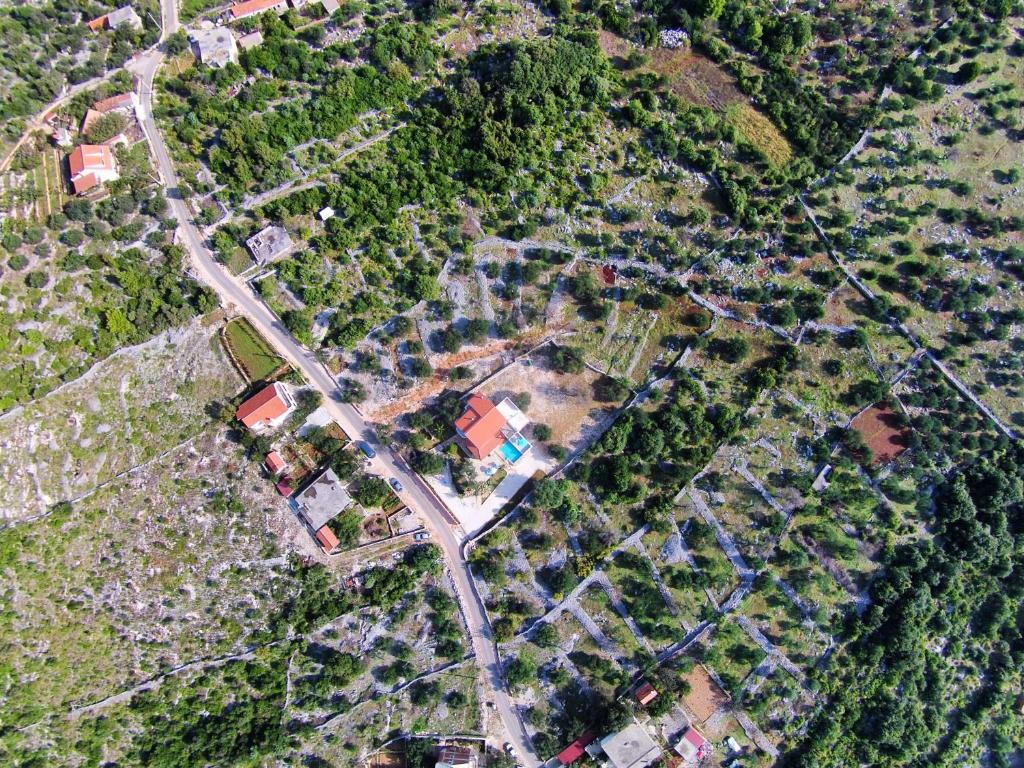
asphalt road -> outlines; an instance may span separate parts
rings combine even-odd
[[[421,479],[377,440],[376,436],[355,408],[342,402],[338,383],[311,351],[301,345],[253,292],[215,260],[205,244],[185,201],[181,199],[174,167],[153,115],[153,79],[163,59],[162,52],[152,51],[134,61],[130,69],[137,75],[144,118],[142,126],[155,158],[171,211],[178,222],[179,241],[189,252],[196,277],[216,292],[225,307],[246,317],[284,359],[291,363],[323,397],[324,407],[352,439],[363,440],[375,448],[376,456],[371,462],[371,469],[385,477],[399,479],[403,486],[402,499],[411,509],[425,517],[435,543],[440,546],[466,618],[474,651],[482,672],[483,694],[493,704],[505,727],[506,739],[516,748],[519,762],[527,768],[536,768],[540,763],[505,691],[496,650],[482,604],[471,583],[472,578],[459,541],[452,529],[450,512],[429,492]],[[163,37],[173,32],[177,25],[175,13],[166,9],[174,0],[163,0],[162,18],[173,26],[165,27]]]

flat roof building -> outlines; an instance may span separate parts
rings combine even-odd
[[[246,240],[246,244],[256,262],[260,264],[264,264],[287,252],[293,245],[291,238],[283,227],[277,226],[269,226]]]
[[[318,531],[347,508],[353,502],[342,482],[331,468],[327,468],[300,492],[294,496],[298,512],[314,531]]]
[[[262,44],[263,40],[262,33],[258,30],[257,30],[240,37],[237,42],[239,47],[244,51]]]
[[[215,27],[211,29],[193,29],[189,34],[192,49],[198,60],[205,65],[215,68],[222,68],[229,63],[238,63],[238,52],[234,36],[227,27]]]
[[[475,752],[471,748],[457,745],[442,745],[439,749],[435,768],[476,768],[477,764],[477,757]]]
[[[634,722],[623,729],[602,739],[600,745],[606,756],[612,768],[646,768],[654,764],[660,759],[662,751],[652,737],[638,724]]]

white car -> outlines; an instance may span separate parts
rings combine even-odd
[[[506,753],[513,757],[516,757],[516,752],[512,744],[508,742],[506,742],[503,747]]]

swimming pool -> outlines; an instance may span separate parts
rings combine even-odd
[[[525,452],[529,449],[530,445],[521,435],[514,435],[501,445],[499,449],[502,455],[508,462],[513,464],[520,459]]]

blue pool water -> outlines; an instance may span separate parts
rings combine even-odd
[[[511,463],[515,463],[524,454],[510,441],[506,441],[501,445],[499,450],[504,458]]]

